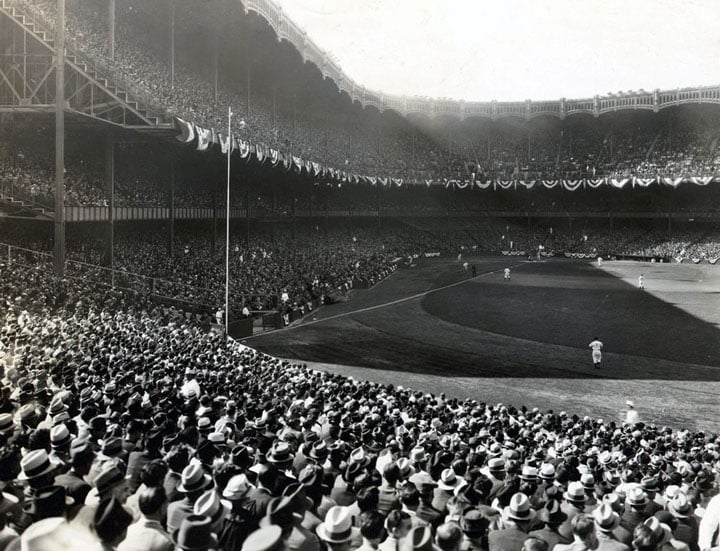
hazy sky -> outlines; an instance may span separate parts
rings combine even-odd
[[[321,48],[334,55],[345,72],[361,86],[389,93],[474,100],[507,100],[577,98],[624,90],[655,89],[720,83],[720,0],[377,0],[276,0]]]

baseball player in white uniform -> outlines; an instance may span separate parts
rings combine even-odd
[[[592,350],[592,356],[593,364],[596,369],[599,369],[601,364],[602,358],[602,352],[603,343],[596,337],[589,345]]]
[[[506,280],[510,280],[510,270],[507,266],[504,270],[504,279]]]
[[[644,274],[641,273],[638,278],[638,286],[640,290],[644,290],[645,289],[644,280]]]

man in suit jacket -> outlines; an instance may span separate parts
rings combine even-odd
[[[597,537],[599,544],[598,551],[629,551],[629,547],[617,539],[613,532],[620,525],[620,518],[618,514],[614,512],[609,504],[603,503],[597,508],[592,513],[597,529]]]
[[[540,511],[538,514],[539,519],[545,524],[542,529],[531,531],[528,535],[542,538],[547,544],[547,549],[552,550],[558,544],[569,544],[571,540],[561,535],[558,530],[561,524],[567,520],[567,516],[561,509],[557,500],[550,500]]]
[[[626,500],[626,509],[621,518],[621,526],[625,528],[628,532],[633,533],[636,526],[644,522],[648,517],[645,510],[649,501],[644,491],[639,487],[634,487],[627,491]]]
[[[594,521],[592,516],[582,514],[575,517],[572,522],[573,530],[573,542],[569,544],[559,544],[554,547],[553,551],[588,551],[597,549],[599,542],[596,534]]]
[[[489,551],[497,551],[518,550],[522,548],[523,543],[527,537],[531,524],[535,517],[535,513],[530,507],[529,501],[526,495],[522,493],[516,493],[512,497],[508,506],[503,509],[503,521],[504,529],[489,532],[488,537],[488,543]]]

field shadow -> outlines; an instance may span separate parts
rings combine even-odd
[[[524,264],[514,269],[511,282],[503,282],[496,261],[490,264],[494,271],[487,277],[481,277],[408,301],[357,313],[352,311],[422,289],[436,289],[464,277],[451,262],[431,264],[420,272],[398,274],[379,288],[367,291],[345,304],[324,309],[322,315],[332,318],[253,339],[248,344],[273,355],[301,360],[452,377],[487,377],[594,379],[631,379],[720,381],[720,330],[712,325],[587,263],[556,261]],[[603,369],[593,369],[587,344],[596,336],[605,343]]]

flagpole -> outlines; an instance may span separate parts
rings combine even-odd
[[[230,107],[228,107],[227,162],[227,175],[226,198],[226,226],[225,269],[225,335],[226,343],[229,338],[229,322],[230,318],[229,299],[229,253],[230,247],[229,243],[230,233],[230,176],[231,154],[231,122],[232,112]]]

